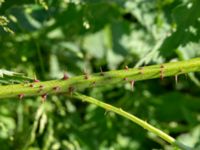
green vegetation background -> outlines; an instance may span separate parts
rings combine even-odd
[[[65,71],[71,76],[82,75],[85,69],[88,73],[99,72],[100,66],[105,70],[121,69],[127,65],[133,67],[188,59],[200,56],[200,21],[199,0],[111,0],[37,0],[33,1],[19,0],[14,1],[0,0],[0,68],[17,72],[22,72],[31,77],[37,76],[41,80],[60,79]],[[72,150],[92,150],[96,149],[103,150],[140,150],[161,149],[172,150],[173,147],[129,121],[110,112],[106,112],[101,108],[68,98],[64,95],[51,95],[43,105],[41,99],[37,97],[25,98],[22,102],[17,99],[5,99],[0,101],[0,150],[6,150],[10,149],[47,150],[67,149]],[[165,78],[162,82],[158,79],[137,82],[133,93],[129,84],[106,85],[102,87],[86,89],[80,92],[102,100],[127,111],[158,127],[189,146],[200,148],[200,99],[198,74],[190,74],[187,78],[181,75],[176,86],[173,78]],[[6,84],[2,77],[1,83]]]

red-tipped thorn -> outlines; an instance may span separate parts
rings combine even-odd
[[[34,82],[40,82],[40,80],[36,79],[34,79]]]
[[[92,81],[92,86],[93,88],[96,84],[95,80],[93,83]]]
[[[85,80],[89,79],[89,76],[87,72],[84,72],[84,79],[87,79]]]
[[[132,92],[134,89],[134,87],[135,81],[133,80],[130,81]]]
[[[127,81],[128,81],[128,78],[125,77],[124,80]]]
[[[32,84],[28,85],[32,88],[34,87],[34,84]]]
[[[24,96],[24,94],[19,94],[18,96],[20,100],[22,100]]]
[[[88,80],[87,79],[89,78],[87,74],[86,73],[84,79]]]
[[[70,86],[68,89],[69,95],[70,93],[71,97],[75,89],[74,87]]]
[[[162,70],[160,70],[160,79],[163,80],[164,78],[164,71]]]
[[[43,87],[45,86],[41,85],[39,87],[41,90],[45,88]]]
[[[60,91],[60,87],[59,86],[55,86],[54,88],[53,86],[53,90],[56,92],[59,92]]]
[[[160,79],[163,80],[164,78],[164,65],[161,65],[160,68],[161,68],[160,73]]]
[[[65,80],[69,79],[69,77],[65,72],[62,79]]]
[[[46,93],[41,95],[42,99],[42,102],[45,102],[47,98],[47,94]]]
[[[43,87],[45,86],[41,85],[40,84],[38,92],[41,93],[39,92],[43,92],[41,91],[45,88]]]
[[[86,69],[84,71],[84,79],[87,79],[85,80],[89,79],[89,75]]]
[[[125,66],[125,70],[128,71],[129,69],[129,67],[127,66]]]
[[[164,68],[164,67],[163,63],[160,67],[160,68]]]

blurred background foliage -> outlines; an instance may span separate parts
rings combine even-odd
[[[61,0],[57,1],[49,0],[20,0],[14,1],[0,0],[0,68],[16,72],[24,73],[30,77],[37,76],[41,81],[61,78],[65,70],[72,76],[83,74],[84,69],[91,73],[98,72],[100,67],[105,71],[124,68],[125,64],[132,67],[162,63],[171,61],[184,60],[200,56],[200,48],[200,21],[199,0],[118,0]],[[26,149],[30,150],[49,149],[53,150],[62,149],[77,150],[82,149],[119,150],[137,150],[162,149],[171,150],[173,147],[129,121],[110,112],[106,112],[98,107],[67,98],[65,95],[51,95],[45,103],[41,105],[41,99],[37,97],[27,98],[22,101],[5,99],[0,101],[0,149]],[[189,78],[181,76],[176,86],[173,78],[167,78],[162,81],[158,79],[137,82],[133,93],[129,85],[120,84],[114,85],[106,85],[102,87],[86,89],[80,92],[102,100],[113,105],[121,108],[143,119],[161,129],[188,145],[200,149],[200,124],[199,74],[189,74]],[[0,71],[1,75],[6,72]]]

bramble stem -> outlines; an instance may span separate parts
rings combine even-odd
[[[73,77],[68,79],[66,75],[64,79],[40,82],[29,83],[19,84],[0,86],[0,98],[10,98],[18,96],[20,100],[25,96],[35,96],[42,95],[43,99],[48,94],[66,93],[71,94],[74,98],[94,104],[107,110],[112,111],[130,120],[144,128],[160,137],[164,140],[171,144],[175,145],[180,148],[185,150],[191,149],[181,143],[177,141],[172,137],[168,135],[162,131],[154,127],[146,122],[127,112],[121,109],[105,103],[90,97],[80,94],[74,92],[74,90],[96,86],[108,85],[125,82],[129,82],[133,85],[135,81],[151,79],[160,77],[162,79],[165,77],[174,75],[177,83],[177,75],[200,71],[200,58],[196,58],[186,61],[182,61],[170,63],[167,63],[159,65],[146,66],[141,68],[135,68],[131,69],[127,67],[123,70],[119,70],[104,72],[95,73],[90,75],[90,74]]]
[[[181,143],[176,141],[174,138],[169,135],[165,133],[159,129],[151,125],[145,121],[144,121],[137,117],[127,112],[120,108],[115,107],[109,104],[103,102],[94,98],[78,93],[74,93],[72,96],[72,97],[83,101],[84,102],[86,102],[97,105],[97,106],[101,107],[106,110],[109,111],[113,112],[128,119],[142,127],[147,130],[153,133],[161,138],[167,142],[173,145],[175,145],[181,148],[181,149],[188,150],[189,148]]]
[[[131,68],[127,69],[96,73],[89,75],[87,75],[87,77],[84,75],[73,77],[66,80],[56,80],[40,82],[30,83],[19,84],[0,86],[0,98],[9,98],[16,97],[22,94],[25,96],[34,96],[46,94],[65,93],[67,92],[70,93],[74,91],[74,89],[76,90],[84,88],[87,88],[95,86],[109,85],[119,83],[135,81],[151,79],[156,78],[163,78],[168,76],[177,75],[183,74],[191,72],[195,72],[200,71],[200,58],[196,58],[187,61],[183,61],[167,63],[159,65],[146,66],[141,68],[135,68],[131,69]]]

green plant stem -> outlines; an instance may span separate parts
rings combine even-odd
[[[186,150],[190,149],[189,148],[181,143],[176,141],[174,138],[169,135],[165,133],[159,129],[151,125],[145,121],[144,121],[137,117],[127,112],[120,108],[115,107],[109,104],[103,102],[94,98],[78,93],[74,93],[72,96],[72,97],[83,101],[83,102],[87,102],[93,104],[94,104],[108,111],[111,111],[115,113],[128,119],[142,127],[147,130],[153,133],[161,138],[167,142],[173,145],[177,146],[182,149]]]
[[[191,72],[195,72],[200,71],[200,58],[196,58],[187,61],[183,61],[168,63],[163,64],[159,65],[146,66],[141,68],[131,68],[127,69],[104,72],[89,74],[73,77],[67,80],[56,80],[40,82],[32,83],[16,84],[12,85],[0,86],[0,98],[7,98],[16,97],[20,94],[24,94],[26,96],[32,96],[41,95],[47,93],[47,94],[56,93],[64,93],[68,92],[70,93],[74,91],[74,89],[77,90],[84,88],[89,88],[96,86],[104,86],[110,84],[108,85],[119,83],[129,82],[134,80],[135,81],[151,79],[156,78],[162,78],[175,75],[177,77],[178,75],[185,74]],[[60,90],[54,90],[56,86]]]

